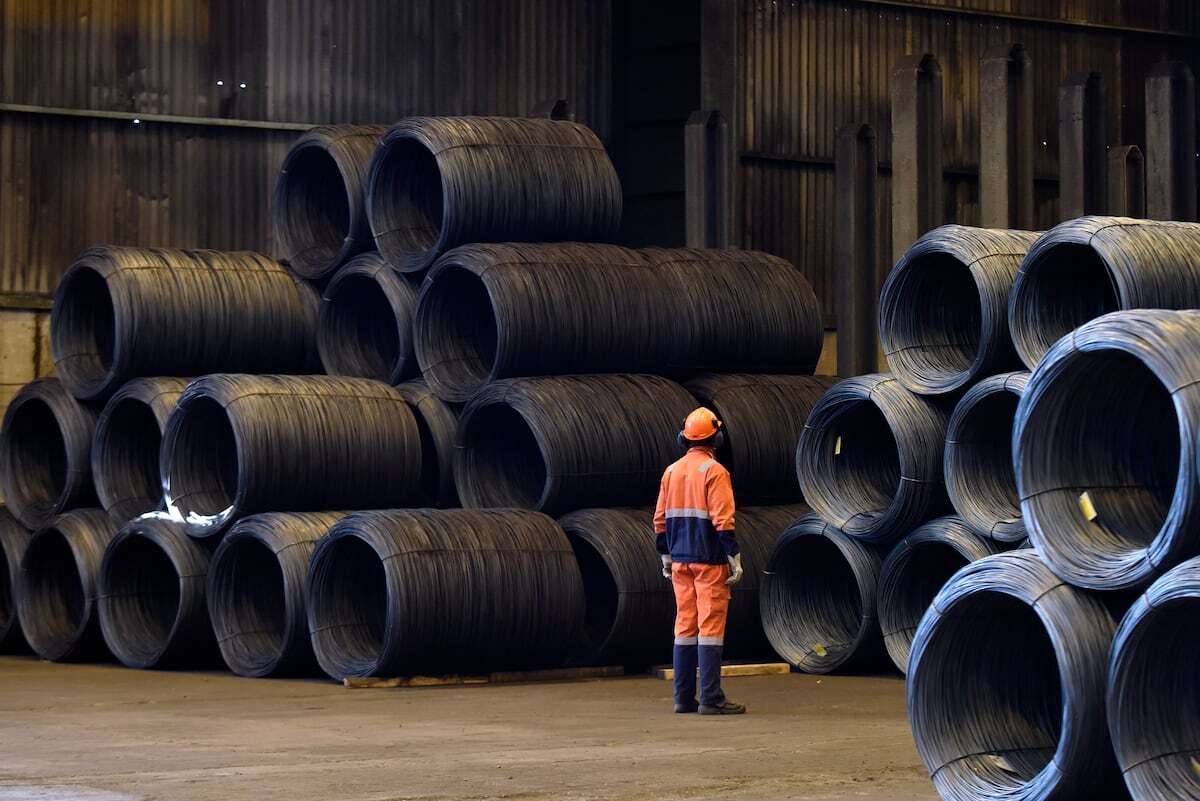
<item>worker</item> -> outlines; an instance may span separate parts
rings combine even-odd
[[[675,712],[709,715],[744,714],[745,706],[729,701],[720,687],[722,652],[731,588],[743,575],[741,556],[735,533],[735,506],[729,471],[714,458],[725,437],[720,419],[710,410],[702,406],[688,415],[676,439],[687,453],[668,467],[663,475],[653,523],[664,578],[672,580],[677,606],[673,655]],[[700,673],[700,698],[696,699],[697,667]]]

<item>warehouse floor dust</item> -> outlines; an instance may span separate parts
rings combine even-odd
[[[410,689],[346,689],[326,681],[241,680],[228,674],[143,672],[107,666],[49,664],[29,658],[0,657],[0,801],[326,801],[364,801],[506,799],[513,801],[597,799],[771,801],[775,799],[927,801],[936,797],[913,747],[905,719],[903,685],[900,678],[773,676],[726,680],[729,695],[750,705],[751,715],[723,718],[672,715],[669,682],[641,677],[566,683]]]

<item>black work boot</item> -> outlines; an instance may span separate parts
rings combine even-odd
[[[727,699],[718,705],[699,705],[699,714],[704,715],[731,715],[744,714],[747,708],[743,705]]]

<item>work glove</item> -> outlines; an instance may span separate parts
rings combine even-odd
[[[672,562],[670,554],[661,554],[662,568],[662,576],[667,579],[672,579]]]
[[[742,579],[744,571],[742,565],[741,553],[727,557],[730,570],[730,574],[725,584],[734,585]]]

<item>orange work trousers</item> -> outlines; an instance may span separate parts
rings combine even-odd
[[[675,645],[722,646],[723,642],[731,593],[729,585],[725,583],[729,576],[729,567],[724,564],[718,565],[698,563],[672,563],[672,580],[677,608],[675,627]]]

